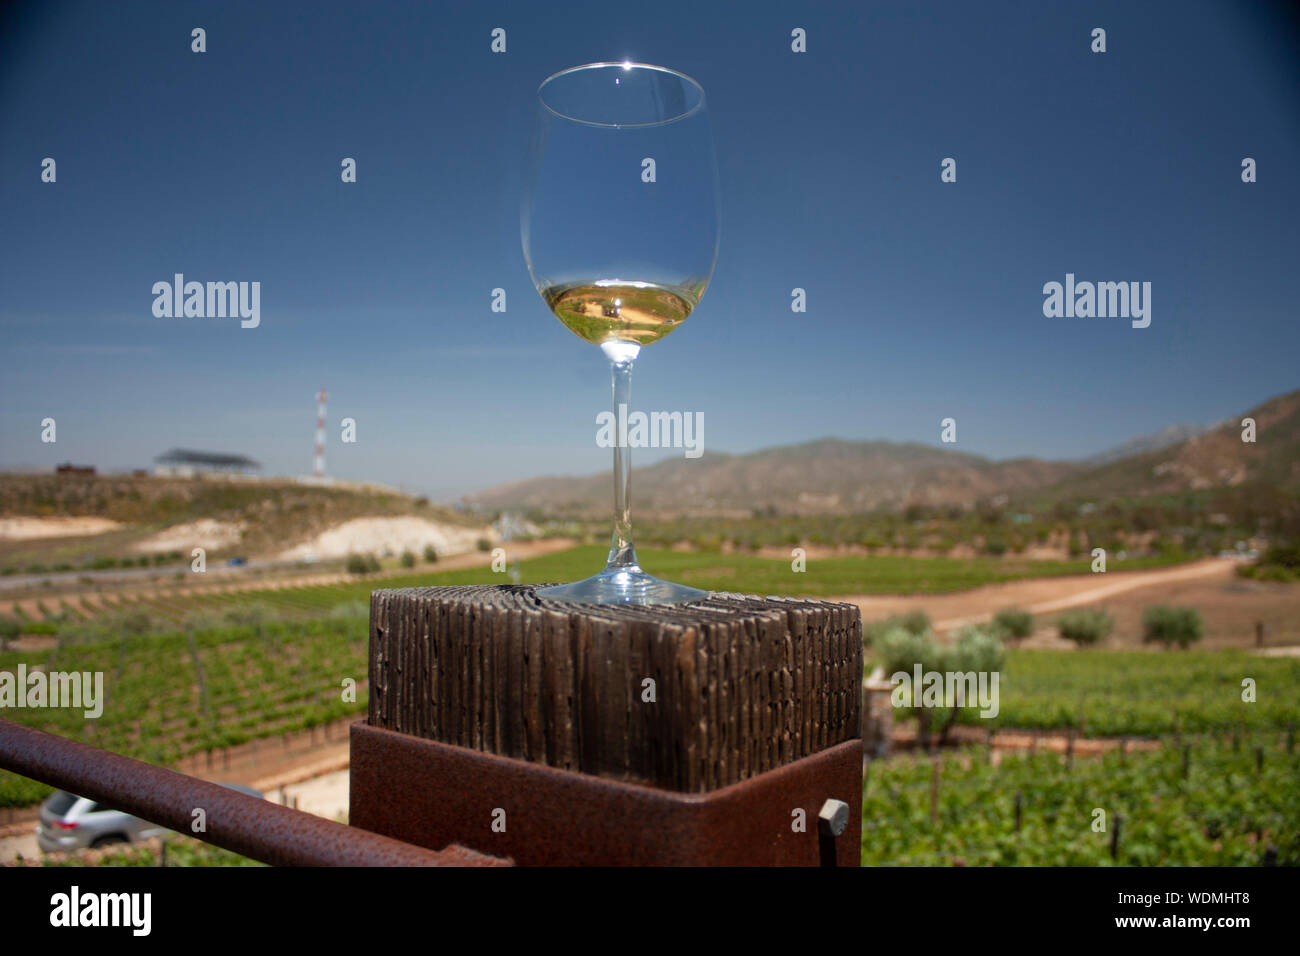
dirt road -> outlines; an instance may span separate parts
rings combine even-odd
[[[1027,646],[1073,647],[1058,638],[1049,615],[1073,607],[1102,606],[1117,619],[1112,645],[1140,645],[1142,612],[1152,604],[1172,604],[1196,607],[1206,622],[1205,647],[1253,646],[1256,622],[1264,623],[1267,645],[1300,644],[1300,585],[1257,582],[1235,576],[1237,561],[1211,558],[1169,568],[1019,580],[954,593],[923,595],[851,595],[835,599],[858,605],[866,621],[920,609],[929,614],[937,631],[948,632],[968,624],[985,623],[1002,608],[1019,607],[1040,617],[1038,630]]]

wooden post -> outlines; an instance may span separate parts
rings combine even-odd
[[[1263,621],[1255,621],[1255,643],[1257,648],[1261,648],[1265,646],[1265,626]]]
[[[932,762],[932,775],[930,799],[930,821],[931,825],[937,825],[938,821],[939,800],[939,796],[941,772],[941,758],[935,758]]]
[[[1021,831],[1023,812],[1023,806],[1024,798],[1023,791],[1017,790],[1015,797],[1015,832],[1018,833]]]
[[[1117,860],[1122,822],[1122,816],[1116,812],[1113,819],[1113,826],[1110,845],[1110,854],[1113,860]]]
[[[199,699],[201,711],[205,722],[211,727],[213,723],[213,716],[210,708],[204,669],[198,651],[193,631],[192,629],[186,629],[186,639],[189,652],[194,668],[199,691]]]
[[[716,593],[701,601],[677,606],[585,605],[539,599],[533,586],[505,585],[380,590],[372,593],[367,720],[351,726],[350,823],[438,850],[452,842],[527,864],[818,865],[830,840],[838,866],[859,864],[861,831],[863,646],[858,608],[830,602]]]
[[[855,607],[827,602],[721,595],[686,606],[599,606],[540,602],[530,586],[415,588],[373,592],[368,725],[526,761],[687,792],[711,791],[859,736],[862,660],[859,613]]]

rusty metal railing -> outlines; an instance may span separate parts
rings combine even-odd
[[[508,865],[509,861],[453,845],[437,852],[285,807],[222,786],[0,719],[0,768],[103,803],[156,824],[265,863],[280,866],[465,866]],[[205,832],[192,832],[195,809],[203,809]]]

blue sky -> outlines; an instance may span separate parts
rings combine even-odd
[[[706,451],[738,452],[830,435],[938,443],[940,418],[958,420],[958,449],[998,457],[1081,457],[1168,424],[1216,421],[1299,385],[1300,325],[1294,288],[1300,257],[1300,78],[1295,21],[1260,3],[719,4],[682,4],[160,3],[17,5],[0,25],[0,468],[72,461],[116,469],[142,465],[174,445],[249,454],[277,475],[310,470],[317,388],[330,389],[329,471],[342,477],[381,480],[443,498],[534,474],[599,472],[610,454],[595,445],[595,416],[609,401],[604,359],[553,319],[532,288],[519,246],[518,207],[525,129],[539,80],[569,65],[614,58],[659,63],[693,75],[707,90],[722,187],[722,244],[712,284],[692,318],[637,362],[635,407],[704,412]],[[261,281],[261,327],[242,330],[235,320],[154,318],[152,284],[179,272],[192,279]],[[1081,280],[1152,282],[1152,326],[1138,330],[1124,320],[1044,318],[1042,286],[1070,271]],[[338,443],[341,417],[357,420],[357,444]],[[58,444],[40,443],[41,418],[57,419]],[[807,289],[808,312],[790,312],[790,289]],[[1258,160],[1258,183],[1241,183],[1241,159]],[[340,182],[341,158],[357,159],[358,182]],[[1090,52],[1090,30],[1107,29],[1107,53]],[[942,158],[957,159],[957,183],[940,182]],[[57,160],[57,183],[40,182],[41,159]],[[194,26],[207,30],[207,53],[189,51]],[[492,28],[507,30],[507,53],[490,52]],[[807,53],[790,52],[792,28],[807,30]],[[507,312],[490,311],[494,287],[507,289]]]

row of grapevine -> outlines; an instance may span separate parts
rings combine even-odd
[[[862,847],[864,865],[1136,865],[1219,866],[1300,863],[1300,759],[1284,734],[1266,733],[1232,743],[1223,737],[1169,741],[1160,750],[1065,762],[1058,754],[1008,756],[995,765],[976,751],[933,758],[904,757],[870,763],[865,780]]]
[[[194,645],[203,680],[185,635],[178,633],[124,635],[112,640],[60,646],[45,652],[0,652],[0,670],[15,671],[19,663],[52,670],[102,672],[107,700],[101,718],[89,722],[79,708],[8,709],[6,718],[155,763],[168,764],[188,754],[315,726],[365,710],[365,621],[334,618],[296,622],[274,621],[248,626],[230,626],[194,633]],[[0,774],[0,806],[27,805],[42,793],[9,774]],[[355,683],[355,701],[344,699],[344,680]]]

